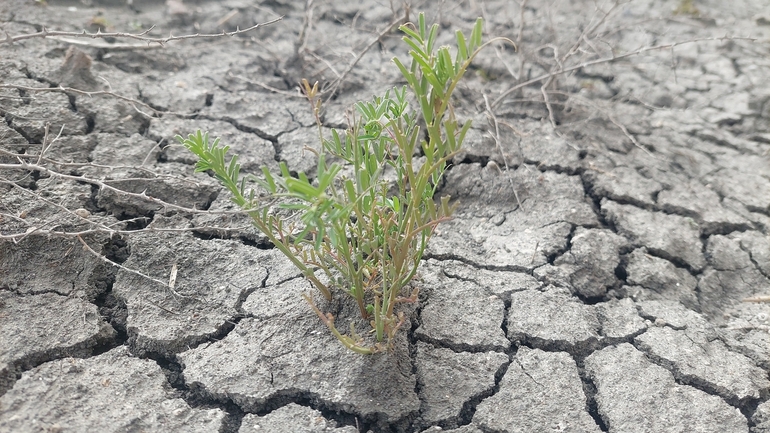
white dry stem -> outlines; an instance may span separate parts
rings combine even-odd
[[[32,234],[63,238],[73,238],[95,234],[107,234],[111,236],[120,235],[128,235],[155,232],[188,232],[206,230],[211,230],[225,232],[239,232],[253,227],[249,225],[229,228],[216,226],[203,226],[176,228],[162,228],[148,227],[141,229],[131,230],[117,229],[112,226],[128,223],[133,220],[118,221],[109,225],[89,219],[89,215],[80,209],[72,210],[58,203],[52,201],[35,192],[20,186],[15,182],[0,176],[0,183],[11,185],[19,191],[32,197],[34,201],[44,203],[57,208],[66,214],[72,216],[74,221],[90,225],[92,228],[75,231],[58,231],[54,229],[59,223],[60,219],[55,218],[41,224],[34,226],[24,219],[8,213],[0,213],[0,216],[18,221],[29,227],[22,233],[0,234],[0,240],[11,240],[16,244]],[[246,214],[242,211],[199,211],[200,213],[213,214],[217,213],[234,214]],[[54,227],[46,229],[50,226]]]
[[[596,65],[608,63],[630,57],[653,51],[671,49],[677,46],[701,42],[712,41],[743,40],[755,42],[758,38],[742,37],[734,37],[724,36],[722,37],[711,37],[695,38],[689,40],[644,47],[620,54],[584,62],[577,65],[571,66],[547,73],[518,84],[510,88],[504,92],[491,103],[492,108],[496,108],[511,94],[518,90],[533,84],[561,75]]]
[[[656,156],[641,144],[622,122],[620,122],[612,115],[610,111],[602,107],[598,104],[591,100],[574,94],[568,94],[561,92],[551,92],[562,94],[568,97],[569,99],[598,111],[604,116],[625,135],[633,145],[641,150],[650,157],[654,159],[661,159],[657,156]]]
[[[86,183],[97,186],[101,189],[108,190],[126,196],[162,206],[166,210],[170,209],[190,213],[221,214],[249,214],[245,211],[213,211],[203,210],[172,204],[151,196],[147,195],[145,191],[141,193],[132,193],[115,187],[101,180],[79,175],[70,175],[58,172],[37,164],[32,164],[23,161],[13,164],[0,164],[0,170],[21,170],[32,171],[70,181]],[[131,180],[151,180],[146,178],[129,178],[116,180],[113,182],[123,182]]]
[[[121,95],[110,90],[91,91],[87,91],[75,88],[62,86],[54,87],[37,87],[21,85],[10,83],[0,83],[0,89],[4,88],[11,89],[22,90],[27,92],[40,93],[44,92],[67,93],[91,97],[98,96],[107,96],[127,102],[131,104],[135,111],[147,118],[153,118],[153,114],[149,114],[137,108],[137,105],[142,106],[156,115],[174,115],[180,117],[190,117],[196,115],[196,113],[186,113],[166,111],[156,109],[146,103],[136,99]],[[13,116],[17,118],[22,116]]]
[[[175,287],[177,275],[177,271],[178,271],[176,262],[172,266],[170,273],[168,285],[172,290]]]
[[[490,106],[487,96],[483,94],[487,115],[494,129],[494,135],[491,136],[495,142],[496,147],[499,151],[505,168],[505,175],[510,185],[519,207],[523,211],[524,209],[512,180],[509,166],[500,142],[499,123]]]
[[[348,66],[329,87],[322,92],[329,95],[327,99],[331,99],[334,95],[338,88],[347,76],[366,53],[386,35],[391,32],[393,28],[397,26],[405,20],[407,16],[405,14],[391,21],[370,43],[366,45],[362,51],[358,53],[352,62]]]
[[[262,82],[254,81],[240,75],[235,75],[228,71],[227,76],[238,80],[251,85],[255,85],[274,93],[280,94],[286,97],[306,99],[305,95],[298,91],[296,92],[292,92],[285,90],[278,89],[274,87],[268,85]]]
[[[84,248],[102,261],[112,266],[118,267],[118,268],[130,273],[152,281],[162,286],[167,289],[176,296],[183,299],[192,299],[202,303],[202,300],[193,296],[185,295],[180,294],[170,285],[160,280],[112,261],[99,253],[89,246],[81,236],[77,236],[78,239],[84,247]]]
[[[59,138],[60,138],[66,124],[62,124],[58,134],[50,141],[48,141],[49,135],[50,123],[46,122],[44,129],[44,137],[42,143],[42,148],[37,160],[37,164],[40,164],[42,159],[44,155]]]
[[[106,169],[111,171],[121,169],[134,170],[149,174],[154,178],[139,178],[140,180],[163,179],[172,179],[179,180],[194,185],[200,185],[196,181],[169,174],[158,173],[144,166],[149,162],[153,150],[160,144],[156,144],[150,151],[140,166],[128,165],[108,165],[89,162],[65,162],[45,157],[38,159],[37,165],[48,163],[57,167],[64,167],[72,169],[85,168]],[[21,154],[8,151],[0,148],[0,155],[5,155],[16,159],[20,161],[38,158],[37,154],[31,153]],[[129,179],[121,179],[118,181],[124,181]]]
[[[69,39],[60,39],[56,37],[69,37],[98,39],[109,38],[121,38],[138,40],[145,43],[140,45],[119,45],[108,47],[103,44],[88,44],[100,48],[121,49],[119,50],[141,49],[152,47],[162,47],[169,42],[190,39],[232,37],[239,34],[246,33],[282,20],[282,16],[244,29],[238,29],[234,31],[211,34],[203,34],[199,33],[180,36],[169,35],[168,37],[160,38],[148,37],[147,34],[154,29],[154,25],[141,33],[107,32],[98,31],[94,33],[85,31],[79,32],[53,31],[44,27],[42,31],[35,33],[13,36],[6,34],[6,38],[0,41],[0,46],[28,39],[39,38],[48,38],[70,43],[74,42]],[[171,114],[183,117],[191,116],[196,113],[177,113],[158,110],[143,102],[136,99],[121,95],[110,90],[94,91],[86,91],[74,88],[61,86],[55,87],[37,87],[27,86],[10,83],[0,83],[0,89],[4,88],[20,90],[28,92],[53,92],[68,93],[90,97],[97,96],[109,96],[130,103],[137,112],[148,118],[152,118],[152,115],[140,110],[137,106],[143,107],[156,115],[161,114]]]
[[[0,89],[6,88],[38,93],[44,92],[65,93],[71,93],[79,95],[91,97],[96,96],[108,96],[130,103],[137,112],[148,118],[154,117],[138,109],[136,105],[141,106],[157,114],[165,112],[155,109],[149,105],[143,102],[133,98],[127,97],[111,91],[86,91],[74,88],[61,86],[57,87],[36,87],[21,85],[10,83],[0,83]]]
[[[225,36],[231,37],[239,34],[246,33],[267,25],[273,24],[282,20],[282,16],[272,20],[260,23],[245,29],[237,29],[231,32],[225,32],[224,29],[221,33],[209,34],[203,34],[199,33],[179,36],[175,36],[171,34],[167,37],[160,38],[145,36],[154,29],[155,25],[140,33],[110,32],[101,32],[101,30],[92,33],[84,30],[81,32],[73,32],[50,30],[44,27],[40,32],[14,36],[6,35],[5,39],[0,40],[0,44],[11,44],[25,39],[42,38],[68,37],[97,39],[98,38],[117,38],[138,40],[148,45],[155,44],[162,46],[169,42],[180,40],[206,38],[217,38]]]

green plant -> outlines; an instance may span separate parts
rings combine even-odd
[[[439,26],[426,27],[424,15],[420,14],[418,23],[399,26],[410,49],[411,63],[407,68],[397,57],[393,59],[408,85],[390,90],[382,96],[356,104],[357,113],[346,131],[333,131],[330,138],[324,137],[320,117],[321,103],[317,83],[312,86],[304,79],[301,85],[316,114],[320,142],[316,178],[312,181],[303,172],[293,177],[285,163],[280,164],[280,172],[275,174],[263,167],[263,177],[257,181],[263,191],[261,196],[253,189],[248,190],[235,155],[226,162],[227,146],[219,146],[219,138],[209,143],[208,135],[201,132],[177,139],[199,158],[195,171],[210,171],[230,192],[235,203],[249,213],[254,223],[328,300],[341,290],[354,299],[363,318],[370,320],[374,342],[360,336],[352,325],[348,335],[336,329],[333,314],[322,312],[308,295],[304,295],[312,309],[344,346],[358,353],[367,354],[385,350],[406,319],[395,307],[400,302],[417,302],[417,288],[406,296],[427,244],[437,225],[450,217],[453,210],[447,195],[435,203],[434,195],[450,159],[461,147],[471,122],[458,123],[451,102],[451,95],[482,46],[482,19],[477,20],[468,39],[459,30],[456,34],[456,52],[453,58],[448,47],[434,47]],[[295,217],[288,219],[271,211],[266,200],[292,212]],[[388,183],[384,176],[386,171],[393,172],[395,180]],[[418,105],[417,111],[410,108],[410,96]],[[427,129],[427,140],[421,130],[421,121]]]

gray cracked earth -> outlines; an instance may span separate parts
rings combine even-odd
[[[491,432],[770,432],[770,325],[767,305],[742,302],[745,298],[770,295],[770,7],[765,0],[633,0],[622,4],[560,1],[414,2],[410,8],[442,23],[441,43],[452,43],[452,29],[469,29],[477,16],[486,17],[485,34],[515,39],[519,52],[501,44],[482,53],[456,95],[457,116],[475,120],[462,154],[456,157],[441,191],[461,201],[456,217],[438,228],[420,272],[421,299],[392,352],[365,358],[343,349],[299,296],[310,288],[289,263],[233,210],[226,193],[210,178],[192,173],[194,161],[172,138],[202,127],[232,147],[249,173],[285,160],[292,170],[312,173],[316,132],[311,110],[295,89],[301,77],[329,84],[341,76],[338,95],[325,106],[324,125],[342,127],[351,104],[401,82],[390,58],[407,55],[395,32],[382,32],[403,11],[398,1],[318,2],[227,0],[187,2],[59,1],[7,0],[0,3],[0,27],[9,36],[49,29],[135,31],[157,25],[153,35],[230,31],[284,15],[280,23],[234,37],[174,42],[163,48],[129,39],[28,39],[0,46],[0,263],[0,431],[5,432]],[[548,72],[675,41],[688,43],[590,65],[523,87],[493,104],[508,88]],[[107,96],[23,90],[58,85],[89,91],[107,90],[147,105]],[[176,295],[163,286],[176,264]],[[72,236],[45,236],[43,229],[82,234],[82,242]],[[19,160],[37,164],[46,170],[19,170]],[[102,181],[103,188],[77,180],[78,175]],[[82,243],[121,267],[114,267],[86,249]],[[163,203],[209,211],[186,212]]]

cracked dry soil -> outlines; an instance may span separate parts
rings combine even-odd
[[[9,36],[49,29],[134,31],[156,25],[155,35],[229,31],[284,15],[282,22],[231,38],[189,40],[162,48],[127,39],[30,39],[0,46],[0,83],[32,87],[65,86],[89,91],[106,90],[146,103],[145,107],[112,97],[0,88],[0,304],[0,432],[458,432],[770,432],[768,306],[741,302],[746,297],[770,295],[770,8],[765,0],[633,0],[616,6],[606,17],[592,1],[513,1],[414,2],[411,8],[442,24],[441,43],[451,44],[454,29],[469,29],[478,15],[486,18],[486,34],[517,40],[519,53],[502,46],[484,51],[456,94],[457,116],[475,120],[463,153],[455,158],[441,191],[461,201],[457,214],[432,240],[420,275],[421,301],[392,353],[366,357],[344,350],[299,297],[310,286],[240,215],[186,212],[143,199],[141,193],[184,208],[232,211],[227,195],[210,177],[192,174],[194,161],[172,138],[202,127],[240,154],[245,173],[286,161],[292,170],[312,173],[316,132],[310,107],[294,90],[301,77],[328,83],[345,73],[337,96],[326,104],[325,126],[343,127],[351,104],[401,82],[390,58],[407,56],[396,32],[379,34],[400,13],[400,2],[369,0],[300,2],[291,0],[154,2],[4,0],[0,5],[0,26]],[[557,69],[556,57],[569,66],[654,45],[703,40],[586,67],[520,88],[496,105],[490,103],[512,86]],[[61,174],[101,180],[115,191],[44,172],[18,170],[16,153]],[[33,227],[83,234],[83,241],[122,269],[100,260],[73,237],[17,236]],[[175,264],[180,297],[133,270],[165,282]],[[57,139],[41,159],[46,122]],[[371,42],[373,47],[345,74],[356,57]],[[712,40],[726,35],[757,38]]]

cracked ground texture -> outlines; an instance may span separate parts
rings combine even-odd
[[[308,103],[295,90],[302,77],[328,85],[341,76],[336,96],[325,104],[324,129],[344,127],[351,104],[402,82],[390,58],[407,56],[396,32],[383,31],[404,11],[400,1],[269,1],[61,1],[5,0],[0,3],[0,27],[8,37],[44,29],[134,32],[156,24],[154,35],[228,32],[283,15],[279,23],[230,38],[195,39],[160,47],[128,39],[36,38],[0,45],[0,363],[0,432],[453,432],[457,433],[546,432],[770,432],[770,313],[766,304],[744,302],[745,298],[770,296],[770,8],[765,0],[670,0],[515,2],[506,0],[411,2],[410,18],[420,10],[443,27],[439,43],[452,44],[452,29],[469,30],[477,16],[485,17],[485,34],[516,40],[518,52],[503,44],[484,50],[456,93],[456,115],[475,121],[440,190],[461,203],[453,219],[438,227],[419,273],[420,298],[390,353],[358,356],[339,345],[301,298],[311,286],[235,209],[214,179],[193,172],[195,162],[172,137],[205,128],[240,155],[244,173],[285,161],[292,171],[313,174],[317,129]],[[511,87],[552,71],[678,41],[683,44],[582,67],[524,86],[498,100]],[[58,85],[89,91],[108,90],[145,105],[113,97],[23,90]],[[31,228],[81,233],[81,238],[42,235]],[[20,170],[18,156],[54,172]],[[54,173],[102,180],[102,188]],[[337,305],[341,318],[352,317],[352,305]],[[163,286],[175,266],[175,292]],[[170,205],[206,210],[188,213]]]

